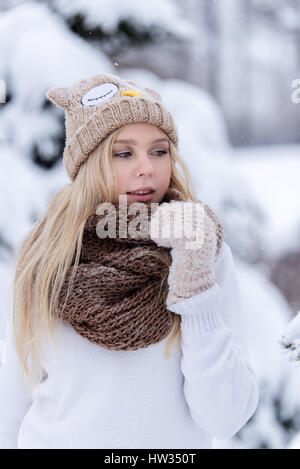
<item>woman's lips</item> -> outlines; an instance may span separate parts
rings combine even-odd
[[[154,192],[154,191],[148,194],[140,195],[132,193],[126,193],[135,200],[143,202],[147,201],[152,199]]]

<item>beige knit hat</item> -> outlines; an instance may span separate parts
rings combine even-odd
[[[149,88],[145,88],[132,81],[126,81],[117,76],[110,74],[97,74],[89,78],[80,80],[70,87],[56,87],[47,91],[47,98],[65,111],[66,142],[63,155],[63,163],[72,182],[75,178],[81,164],[87,159],[89,154],[108,134],[124,125],[131,123],[143,122],[158,125],[166,134],[178,150],[178,136],[176,127],[173,117],[163,104],[161,96],[158,92]]]

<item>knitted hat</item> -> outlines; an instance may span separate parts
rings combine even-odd
[[[111,132],[127,124],[141,122],[153,124],[161,128],[168,136],[176,148],[178,148],[178,136],[176,127],[172,116],[162,103],[161,95],[156,91],[149,88],[145,88],[132,81],[127,81],[111,74],[97,74],[89,78],[80,80],[70,87],[56,87],[47,91],[47,98],[65,111],[66,142],[63,155],[63,162],[71,181],[75,179],[81,164],[87,159],[90,152]]]

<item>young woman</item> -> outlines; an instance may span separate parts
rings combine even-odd
[[[66,112],[66,143],[63,161],[71,182],[53,197],[45,214],[35,225],[22,244],[16,257],[12,319],[8,319],[6,337],[6,361],[1,365],[0,386],[0,448],[211,448],[212,437],[228,438],[240,430],[254,413],[258,403],[258,386],[242,332],[242,308],[231,250],[225,241],[222,224],[209,206],[196,200],[187,166],[178,153],[178,137],[174,121],[157,92],[113,75],[100,74],[77,82],[71,87],[57,87],[47,92],[48,98]],[[172,206],[185,222],[189,217],[182,208],[188,202],[202,206],[202,222],[193,233],[203,241],[191,247],[185,245],[190,236],[163,236],[163,227],[167,225],[167,210]],[[103,229],[112,228],[114,236],[103,237]],[[146,209],[133,213],[136,203]],[[108,214],[102,207],[114,208]]]

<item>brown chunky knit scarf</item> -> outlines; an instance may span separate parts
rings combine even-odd
[[[119,204],[116,202],[116,237],[98,238],[96,231],[96,225],[104,215],[93,214],[86,220],[79,263],[65,307],[61,308],[66,299],[68,284],[71,275],[72,265],[68,270],[63,287],[59,296],[58,317],[71,324],[76,331],[85,338],[105,348],[115,350],[134,350],[147,347],[151,344],[156,343],[168,336],[172,329],[174,313],[168,310],[166,306],[168,267],[164,262],[151,254],[165,253],[171,262],[170,249],[158,246],[150,237],[134,239],[128,235],[124,238],[119,236]],[[173,200],[185,201],[183,197],[176,189],[169,189],[162,202]],[[219,251],[223,235],[222,224],[218,223],[217,228]],[[150,204],[145,204],[148,212],[148,224],[151,216],[151,209]],[[127,215],[127,224],[137,215]],[[162,281],[164,277],[166,283],[162,288]],[[152,253],[145,255],[145,250]]]

